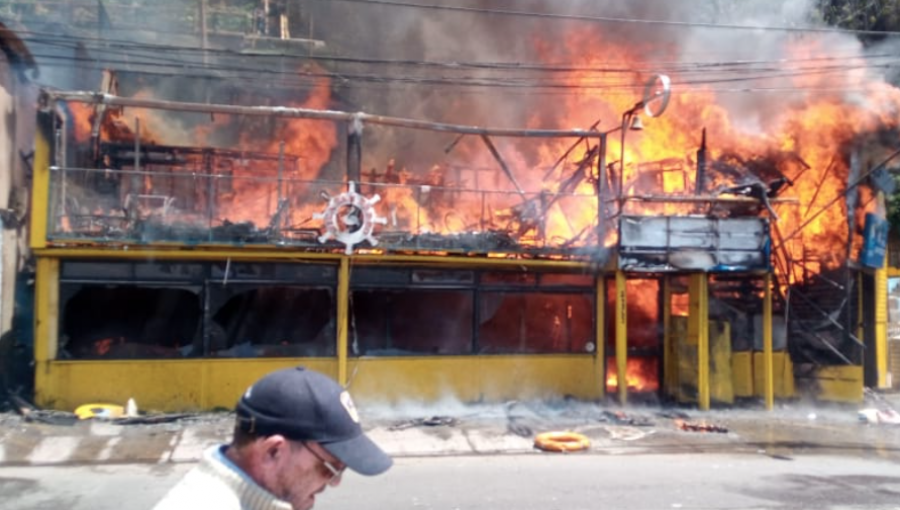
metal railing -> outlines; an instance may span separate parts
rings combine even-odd
[[[360,182],[358,195],[367,201],[343,204],[338,199],[349,191],[346,182],[291,178],[293,171],[246,174],[216,172],[202,166],[166,167],[144,164],[138,169],[51,167],[51,193],[48,236],[52,240],[98,242],[272,244],[329,250],[344,246],[333,241],[321,242],[328,219],[319,218],[334,197],[339,230],[351,232],[355,229],[351,217],[373,213],[372,218],[382,218],[373,233],[379,249],[404,251],[493,252],[575,254],[596,243],[596,196],[589,195],[465,189],[417,184]],[[359,248],[371,248],[365,242]]]

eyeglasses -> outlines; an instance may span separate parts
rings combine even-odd
[[[337,468],[330,462],[324,458],[312,448],[304,442],[300,443],[317,458],[326,468],[331,474],[331,478],[326,482],[330,485],[335,481],[342,476],[343,472],[346,470],[346,466],[339,469]]]

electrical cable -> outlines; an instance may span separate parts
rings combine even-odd
[[[681,28],[702,28],[731,30],[772,31],[792,33],[827,33],[857,35],[900,35],[900,31],[859,30],[828,27],[761,26],[713,23],[690,21],[658,20],[552,13],[543,13],[524,11],[427,4],[422,4],[384,0],[307,0],[317,2],[362,4],[430,10],[466,13],[489,14],[489,15],[593,22],[654,25]]]

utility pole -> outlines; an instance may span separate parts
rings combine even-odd
[[[204,68],[208,63],[208,59],[207,55],[208,51],[208,41],[207,34],[208,30],[207,23],[207,0],[199,0],[200,6],[199,4],[201,27],[201,44],[203,56],[203,60]]]

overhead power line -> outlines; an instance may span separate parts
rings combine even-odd
[[[323,71],[302,73],[268,68],[253,67],[204,65],[200,62],[189,63],[107,58],[100,63],[94,59],[37,53],[44,64],[59,68],[83,68],[88,65],[102,67],[106,65],[133,66],[140,68],[142,73],[173,76],[173,72],[185,77],[239,80],[245,83],[256,83],[278,79],[278,83],[270,83],[277,87],[311,87],[322,79],[328,79],[338,83],[349,83],[355,88],[387,88],[403,86],[452,87],[458,92],[465,90],[500,90],[525,94],[577,94],[592,90],[601,91],[606,95],[639,94],[644,85],[628,82],[605,82],[601,80],[583,80],[577,83],[569,83],[557,80],[491,78],[464,76],[423,77],[373,74],[346,74]],[[798,70],[776,74],[747,75],[738,77],[712,76],[681,80],[675,84],[681,92],[756,92],[790,91],[801,92],[826,92],[862,90],[858,87],[837,87],[833,85],[801,86],[769,86],[751,85],[773,80],[845,73],[851,69],[846,66],[832,69]],[[717,84],[730,84],[729,89],[717,88]],[[737,83],[747,83],[745,87],[733,87]]]
[[[579,73],[579,82],[587,86],[592,81],[610,74],[633,74],[664,73],[673,74],[685,79],[692,73],[718,77],[730,75],[749,80],[794,76],[800,74],[851,71],[866,69],[888,68],[900,64],[898,57],[890,54],[878,54],[863,58],[848,56],[812,57],[795,59],[718,61],[710,62],[639,62],[633,67],[618,67],[618,63],[609,63],[605,66],[568,66],[553,64],[506,62],[496,63],[466,62],[448,62],[330,57],[320,57],[316,60],[378,66],[380,73],[355,74],[371,79],[379,76],[388,81],[398,77],[396,72],[384,70],[384,66],[406,66],[418,71],[436,69],[458,75],[466,71],[505,73],[501,79],[510,80],[518,79],[511,73],[526,73],[523,79],[536,80],[534,73]],[[204,51],[196,48],[147,45],[128,42],[124,44],[99,44],[88,49],[96,53],[95,57],[85,58],[85,63],[94,60],[118,63],[109,56],[124,59],[126,64],[154,66],[199,67],[202,56],[210,54],[221,57],[231,57],[244,60],[225,64],[218,62],[204,65],[210,71],[241,71],[286,74],[293,74],[296,70],[280,71],[249,64],[251,60],[282,63],[284,59],[300,62],[309,61],[307,56],[269,54],[249,55],[229,50]],[[54,47],[74,50],[78,40],[66,38],[33,38],[33,33],[25,40],[34,41],[36,47]],[[411,75],[400,75],[398,79],[443,79],[439,76],[418,77]],[[349,79],[355,76],[348,72],[334,71],[333,76]],[[475,78],[458,77],[454,79],[489,80],[489,76],[481,74]],[[638,86],[633,80],[614,85],[629,87]],[[35,49],[35,54],[49,58],[63,58],[44,54]],[[611,87],[609,80],[603,79],[603,87]]]
[[[401,2],[390,0],[308,0],[312,1],[332,3],[339,2],[431,10],[521,17],[608,23],[619,23],[636,24],[690,28],[702,28],[731,30],[772,31],[799,33],[841,33],[851,35],[900,35],[898,31],[857,30],[828,27],[813,27],[775,26],[771,25],[763,26],[714,23],[691,21],[656,20],[555,13],[546,13],[500,9],[489,9],[483,8]]]

